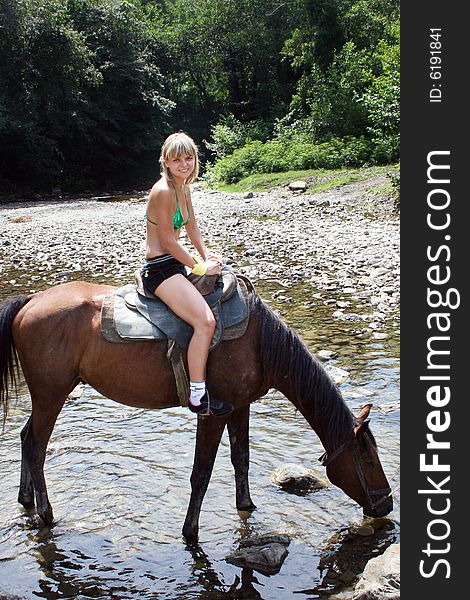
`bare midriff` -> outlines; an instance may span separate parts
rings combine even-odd
[[[150,223],[151,224],[147,224],[147,232],[146,255],[147,259],[151,258],[168,253],[161,245],[156,230],[156,226]],[[174,237],[176,241],[179,239],[180,231],[179,229],[174,231]]]

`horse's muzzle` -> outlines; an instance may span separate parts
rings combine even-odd
[[[371,498],[372,502],[369,506],[363,508],[363,514],[370,517],[379,518],[385,516],[390,513],[393,509],[393,498],[390,491],[388,491],[380,496],[379,495],[371,494]]]

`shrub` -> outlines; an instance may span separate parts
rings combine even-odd
[[[265,141],[269,136],[269,128],[264,122],[259,119],[243,123],[232,114],[230,114],[221,118],[219,122],[211,127],[211,134],[212,142],[204,140],[205,145],[214,155],[217,160],[231,154],[251,141]]]
[[[393,190],[394,206],[397,213],[400,209],[400,172],[396,173],[389,173],[389,177],[390,177]]]
[[[255,173],[264,173],[283,172],[291,170],[320,169],[333,169],[350,166],[357,167],[372,164],[382,164],[391,162],[392,148],[385,144],[382,148],[367,138],[353,138],[335,139],[320,143],[293,141],[289,139],[276,139],[263,143],[259,141],[250,142],[241,148],[237,149],[233,153],[218,160],[207,168],[205,178],[208,185],[220,183],[236,183],[241,179]]]
[[[374,163],[379,164],[395,163],[399,160],[400,154],[400,139],[398,134],[374,139],[372,156]]]

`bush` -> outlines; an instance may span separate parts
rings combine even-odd
[[[375,139],[373,142],[374,146],[372,155],[374,163],[379,164],[383,164],[394,163],[398,161],[400,157],[400,138],[398,134]]]
[[[258,141],[251,142],[236,150],[230,155],[220,159],[208,167],[205,178],[208,185],[220,183],[236,183],[241,179],[255,173],[264,173],[283,172],[291,170],[320,169],[335,169],[343,167],[356,167],[374,164],[385,164],[391,162],[392,149],[386,144],[380,147],[366,137],[355,138],[333,139],[329,141],[315,144],[307,142],[278,139],[272,140],[265,143]]]
[[[266,141],[270,133],[269,128],[266,123],[259,119],[243,123],[233,115],[230,114],[221,118],[219,122],[211,127],[211,134],[212,142],[204,141],[205,146],[214,154],[217,160],[231,154],[251,141]]]

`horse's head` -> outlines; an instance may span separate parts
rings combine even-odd
[[[320,460],[323,466],[326,466],[328,477],[332,483],[340,488],[363,508],[364,514],[373,517],[383,517],[392,511],[393,505],[390,486],[384,473],[377,451],[377,447],[373,436],[369,429],[369,421],[368,416],[372,405],[368,403],[354,420],[354,427],[349,438],[344,441],[341,445],[329,454],[324,453]]]

